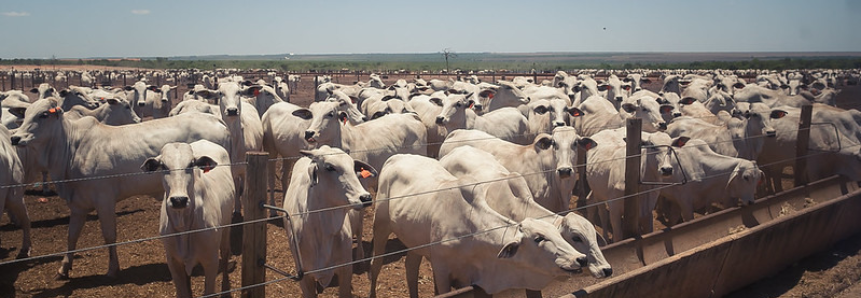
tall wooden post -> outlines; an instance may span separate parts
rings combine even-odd
[[[626,198],[624,202],[623,236],[612,235],[615,242],[630,236],[640,236],[639,225],[640,196],[633,196],[639,192],[639,185],[641,158],[641,135],[642,119],[636,118],[629,118],[626,124],[627,129],[626,146],[625,177],[625,189],[624,194]]]
[[[265,282],[266,235],[266,221],[243,225],[243,233],[242,280],[243,287],[259,284]],[[246,185],[246,192],[243,203],[246,222],[266,218],[266,213],[263,207],[266,197],[266,178],[268,153],[260,152],[248,152],[246,158],[248,163],[247,168],[248,175]],[[242,291],[242,298],[265,298],[265,287],[259,286]]]
[[[796,152],[796,164],[793,172],[794,174],[794,183],[796,187],[807,184],[808,180],[806,173],[807,169],[807,159],[812,113],[812,105],[803,105],[801,110],[800,121],[797,135]]]

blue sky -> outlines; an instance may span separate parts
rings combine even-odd
[[[0,9],[1,46],[0,58],[20,58],[139,57],[229,54],[239,55],[294,53],[299,54],[385,53],[434,53],[446,48],[459,52],[668,52],[861,51],[861,0],[770,0],[752,1],[730,0],[695,1],[656,0],[646,1],[540,1],[457,1],[443,0],[421,1],[228,1],[217,0],[197,1],[160,0],[144,1],[93,1],[3,0]]]

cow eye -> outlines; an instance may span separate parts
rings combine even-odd
[[[540,236],[539,236],[533,240],[537,243],[540,243],[546,240],[544,237]]]
[[[44,112],[38,117],[43,118],[47,118],[49,114],[48,112]]]
[[[325,167],[327,171],[333,172],[336,171],[335,167],[331,165],[326,165],[326,167]]]
[[[458,102],[454,105],[459,108],[462,106],[462,103]]]
[[[334,112],[326,114],[326,117],[330,117],[328,118],[334,117]]]
[[[580,243],[584,241],[582,239],[580,236],[575,236],[571,239],[575,242],[576,242]]]
[[[642,111],[646,112],[650,112],[649,111],[647,108],[643,108]]]

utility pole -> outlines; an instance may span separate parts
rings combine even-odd
[[[455,53],[451,52],[450,48],[444,48],[443,51],[442,55],[444,56],[446,65],[446,70],[447,78],[451,71],[451,69],[449,67],[449,58],[455,59],[457,56]]]

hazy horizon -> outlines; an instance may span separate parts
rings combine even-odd
[[[128,3],[104,0],[80,1],[60,1],[36,0],[5,3],[0,10],[0,26],[4,28],[6,44],[0,50],[0,58],[52,58],[63,59],[109,57],[265,56],[293,53],[301,55],[388,54],[434,54],[446,48],[458,53],[499,53],[503,54],[552,53],[850,53],[861,52],[861,12],[861,1],[847,0],[806,1],[796,0],[766,0],[750,3],[734,0],[699,2],[675,0],[595,2],[551,0],[530,2],[503,0],[487,3],[464,1],[440,0],[432,3],[383,0],[378,2],[330,1],[299,2],[274,0],[237,3],[225,0],[176,2],[164,0]]]

